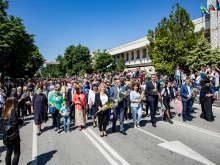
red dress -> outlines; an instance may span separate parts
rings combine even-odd
[[[75,93],[73,96],[73,100],[72,98],[73,103],[75,103],[75,125],[78,126],[82,126],[86,124],[86,103],[87,105],[85,94],[83,93],[79,94]],[[78,103],[80,102],[81,104]]]

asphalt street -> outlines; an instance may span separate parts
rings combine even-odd
[[[51,165],[63,165],[67,164],[71,165],[84,164],[98,165],[117,164],[146,165],[185,165],[220,164],[220,120],[218,119],[220,115],[220,107],[213,107],[213,112],[216,117],[214,122],[209,122],[199,118],[201,112],[199,104],[194,104],[195,113],[193,114],[194,118],[192,122],[183,123],[181,117],[174,117],[172,125],[163,121],[161,116],[157,116],[157,128],[153,128],[150,122],[150,117],[145,117],[144,113],[140,124],[142,128],[132,129],[132,120],[125,122],[125,128],[128,135],[126,136],[119,133],[120,132],[111,133],[111,125],[108,126],[108,137],[100,137],[99,134],[98,128],[93,128],[90,119],[87,123],[87,128],[80,132],[75,126],[71,125],[72,132],[70,133],[61,132],[60,134],[51,129],[52,119],[43,125],[43,132],[38,138],[36,135],[36,131],[32,121],[33,117],[27,117],[24,126],[20,129],[21,139],[21,150],[20,165],[24,165],[28,164],[35,165],[42,165],[46,164]],[[4,160],[6,152],[4,148],[0,148],[4,150],[0,159],[1,164],[5,164]],[[2,141],[0,141],[0,146],[3,146]]]

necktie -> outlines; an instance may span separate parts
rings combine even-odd
[[[156,90],[157,85],[156,87],[156,82],[154,82],[154,87]]]

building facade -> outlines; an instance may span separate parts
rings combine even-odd
[[[154,68],[155,67],[151,66],[151,61],[149,57],[147,47],[146,45],[149,44],[147,37],[144,37],[139,39],[125,44],[111,49],[107,51],[114,57],[116,64],[119,59],[123,58],[126,66],[126,70],[133,70],[137,68],[140,68],[141,70],[145,70],[148,72],[154,72]],[[203,28],[205,29],[205,37],[210,41],[212,48],[216,48],[216,47],[220,46],[220,38],[218,34],[220,33],[220,28],[219,30],[220,24],[220,14],[216,11],[210,11],[210,15],[193,20],[193,22],[195,26],[195,33],[199,31]],[[211,2],[216,0],[209,0]],[[218,14],[219,16],[216,15]],[[218,21],[216,20],[219,19]]]

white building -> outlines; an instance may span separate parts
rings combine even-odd
[[[124,59],[126,67],[126,70],[132,70],[138,68],[142,69],[140,70],[145,70],[149,72],[149,70],[153,71],[154,73],[154,68],[155,67],[151,66],[151,61],[148,55],[148,51],[146,45],[149,44],[147,37],[144,37],[139,39],[125,44],[111,49],[106,52],[109,52],[114,58],[116,63],[120,58]],[[207,32],[205,33],[207,38],[210,39],[210,17],[208,16],[205,17],[194,20],[193,21],[194,25],[195,23],[195,32],[196,32],[200,31],[203,26]]]

